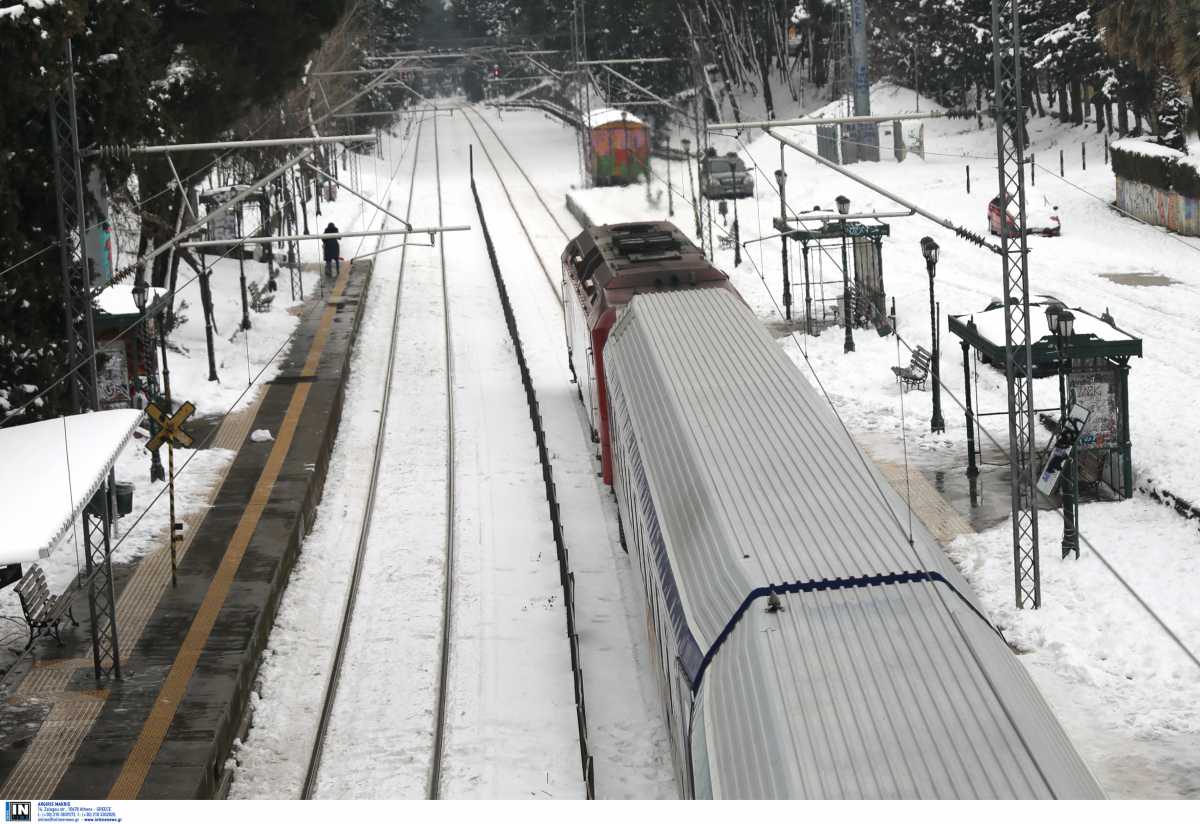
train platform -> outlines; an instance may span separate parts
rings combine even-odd
[[[187,524],[179,547],[177,585],[172,589],[169,550],[165,545],[128,566],[115,569],[122,679],[94,680],[86,600],[75,605],[80,626],[63,633],[64,646],[39,639],[34,656],[9,677],[0,714],[0,780],[5,798],[50,799],[182,799],[219,797],[227,787],[225,764],[235,738],[243,734],[258,664],[301,543],[314,518],[338,426],[351,356],[371,274],[370,261],[344,266],[332,290],[306,312],[281,371],[249,407],[225,418],[212,444],[238,452],[213,491],[210,506]],[[274,440],[250,441],[250,433],[265,428]]]

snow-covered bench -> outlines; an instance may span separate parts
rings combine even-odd
[[[891,369],[899,381],[906,387],[924,389],[929,373],[931,355],[924,347],[918,346],[913,350],[909,366],[905,367],[892,366]]]
[[[50,595],[43,571],[37,564],[31,566],[15,588],[20,600],[24,615],[30,634],[26,648],[30,647],[39,635],[51,633],[61,647],[62,643],[58,624],[67,616],[74,627],[79,625],[71,612],[70,598]]]

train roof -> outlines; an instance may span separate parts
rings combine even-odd
[[[652,501],[658,522],[651,529],[655,568],[667,571],[665,590],[681,662],[702,704],[697,795],[724,797],[1096,797],[1102,793],[1023,667],[982,614],[968,585],[926,530],[915,523],[910,544],[905,505],[849,436],[830,407],[744,304],[724,290],[687,290],[636,296],[616,325],[604,350],[615,437],[626,439],[642,487],[631,494]]]
[[[576,282],[576,288],[589,294],[596,289],[602,290],[605,304],[624,304],[638,291],[662,288],[728,284],[729,277],[714,266],[692,242],[672,223],[665,221],[601,225],[587,228],[569,243],[564,254],[565,269]]]

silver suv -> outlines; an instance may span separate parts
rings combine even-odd
[[[723,156],[707,156],[702,159],[700,172],[702,193],[705,198],[718,200],[732,198],[736,199],[752,197],[754,193],[754,182],[743,161],[736,153],[731,152]]]

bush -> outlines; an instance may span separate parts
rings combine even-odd
[[[1131,141],[1120,141],[1111,147],[1112,165],[1115,174],[1126,180],[1144,183],[1165,191],[1174,191],[1186,197],[1200,198],[1200,171],[1186,156],[1174,151],[1163,151],[1155,144],[1145,143],[1146,147],[1155,147],[1155,151],[1139,152],[1135,146],[1121,146]]]
[[[248,300],[249,306],[251,310],[257,313],[265,313],[270,311],[275,295],[274,291],[264,291],[257,282],[251,281],[247,285],[249,295]]]

